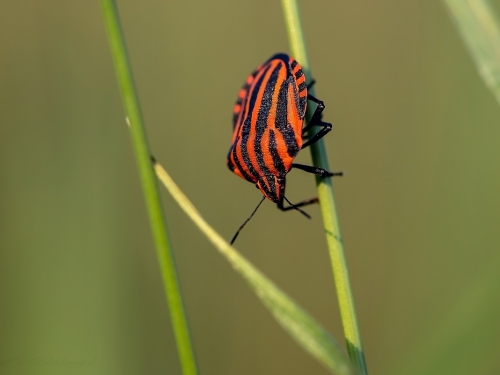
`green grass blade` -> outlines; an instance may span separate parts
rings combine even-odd
[[[455,23],[473,59],[479,73],[486,85],[493,93],[499,105],[500,103],[500,24],[498,19],[495,15],[494,11],[487,0],[445,0]]]
[[[339,375],[356,374],[357,372],[339,346],[327,331],[317,323],[314,319],[232,247],[204,220],[196,209],[182,192],[160,164],[156,163],[155,170],[159,179],[182,209],[207,237],[217,249],[230,263],[237,272],[247,281],[249,285],[286,331],[307,351],[329,370]]]
[[[331,178],[321,178],[317,176],[316,180],[327,243],[330,255],[338,298],[342,322],[346,340],[347,349],[352,362],[357,365],[363,374],[367,374],[367,370],[364,355],[350,282],[334,196]],[[312,77],[305,44],[304,35],[302,29],[297,2],[293,0],[282,0],[282,4],[291,48],[293,57],[300,63],[306,76],[310,82]],[[313,164],[329,171],[327,153],[322,139],[310,146]],[[306,123],[312,117],[311,107],[307,108]],[[312,87],[309,91],[314,96]]]
[[[151,164],[150,153],[138,98],[135,87],[118,14],[117,8],[114,0],[101,0],[100,2],[115,68],[131,134],[132,141],[138,166],[148,212],[158,256],[168,302],[182,370],[184,375],[197,375],[197,367],[190,337],[177,275],[168,234],[165,217],[162,207],[157,182]]]

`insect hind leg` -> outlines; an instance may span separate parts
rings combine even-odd
[[[315,125],[321,126],[322,128],[319,132],[310,137],[307,142],[302,145],[302,149],[303,149],[318,141],[319,139],[323,138],[326,134],[332,130],[332,124],[325,122],[321,121],[322,117],[322,113],[325,108],[324,102],[318,99],[311,95],[308,95],[308,99],[318,104],[313,115],[310,120],[302,130],[302,135],[306,134],[311,128]]]
[[[324,127],[306,142],[302,145],[301,149],[303,149],[311,145],[316,142],[323,137],[332,130],[332,124],[324,122],[322,122],[315,124]]]
[[[308,133],[307,132],[312,126],[321,123],[322,113],[325,108],[324,102],[320,100],[309,94],[308,95],[308,100],[310,100],[316,103],[317,105],[312,117],[302,130],[302,134]]]

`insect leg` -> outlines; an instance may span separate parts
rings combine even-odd
[[[316,142],[323,137],[329,132],[332,130],[332,124],[324,122],[320,122],[316,124],[315,124],[323,127],[320,131],[310,138],[307,142],[302,145],[301,149],[303,149],[307,147]]]
[[[322,104],[323,105],[323,109],[324,109],[324,105],[323,101],[320,100],[313,96],[314,95],[308,94],[308,100],[310,100],[318,104],[318,105]],[[313,86],[311,85],[315,83],[314,79],[313,82],[309,85]]]
[[[291,205],[286,207],[285,207],[283,203],[283,200],[277,204],[278,208],[283,211],[287,211],[293,209],[297,210],[305,216],[310,219],[311,217],[309,214],[299,208],[308,205],[318,203],[318,198],[316,197],[300,202],[296,204],[291,203],[287,198],[283,196],[284,200],[285,200]]]
[[[308,99],[318,104],[317,105],[317,106],[314,113],[310,120],[302,130],[302,134],[304,134],[314,125],[318,125],[321,123],[322,113],[325,108],[324,102],[308,94]]]
[[[330,172],[322,168],[311,166],[293,163],[292,168],[300,169],[309,173],[315,174],[319,176],[324,177],[342,176],[344,172]]]
[[[300,202],[296,204],[291,203],[285,196],[284,194],[285,188],[285,181],[281,186],[281,191],[280,195],[281,197],[280,201],[277,202],[277,206],[280,210],[284,211],[288,211],[289,210],[294,209],[298,211],[308,218],[310,219],[311,218],[309,214],[299,208],[308,205],[318,203],[318,198],[316,197]],[[290,206],[285,207],[284,204],[285,199]]]
[[[313,78],[307,86],[307,89],[310,89],[316,82]]]

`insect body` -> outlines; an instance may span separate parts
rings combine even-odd
[[[295,209],[310,217],[298,207],[318,202],[317,197],[293,205],[285,196],[286,175],[293,167],[325,177],[340,175],[342,173],[331,173],[321,168],[292,163],[300,150],[314,143],[327,134],[332,128],[331,124],[321,121],[322,113],[325,107],[323,102],[308,94],[306,79],[301,67],[295,59],[285,54],[276,54],[254,71],[247,79],[240,91],[233,112],[233,133],[231,145],[227,158],[227,165],[235,174],[252,183],[263,193],[264,197],[277,204],[278,208],[282,210]],[[303,127],[308,99],[316,103],[317,107],[310,121]],[[321,126],[321,130],[304,143],[304,136],[314,124]],[[290,206],[284,207],[285,200]]]

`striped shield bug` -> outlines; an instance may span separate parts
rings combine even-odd
[[[293,58],[283,53],[279,53],[270,58],[250,75],[239,92],[233,111],[233,136],[227,158],[228,168],[238,176],[254,184],[262,192],[263,196],[256,208],[240,227],[231,240],[232,245],[240,231],[255,213],[265,198],[275,203],[280,210],[286,211],[292,209],[297,210],[310,219],[310,215],[299,208],[310,204],[317,203],[318,199],[314,198],[294,204],[285,197],[286,175],[293,167],[323,177],[342,176],[342,172],[333,173],[321,168],[299,164],[293,162],[299,151],[318,141],[332,129],[332,125],[322,121],[322,113],[325,107],[324,103],[308,93],[305,76],[298,62]],[[308,99],[318,105],[310,121],[303,127]],[[314,125],[321,126],[320,130],[305,141],[306,134]],[[290,206],[284,206],[285,200]]]

